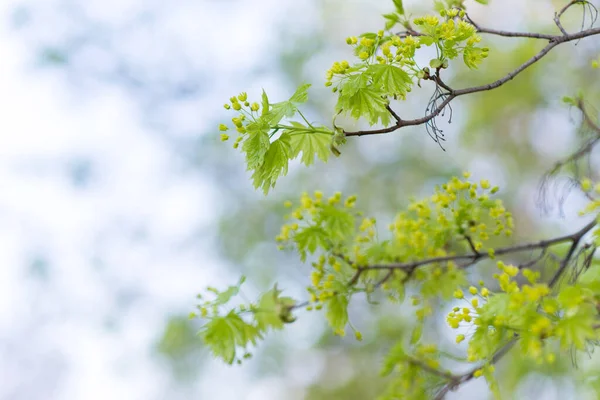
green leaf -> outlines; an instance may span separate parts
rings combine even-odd
[[[422,335],[423,329],[423,324],[419,322],[414,328],[411,334],[410,343],[412,345],[416,344],[420,339]]]
[[[404,12],[403,1],[401,0],[393,0],[394,4],[396,8],[397,13],[401,15],[404,15],[405,11]]]
[[[312,85],[310,84],[304,84],[300,86],[292,96],[289,101],[291,102],[298,103],[303,103],[307,101],[308,97],[308,88]]]
[[[271,126],[276,125],[285,117],[290,118],[296,113],[297,109],[295,103],[305,103],[308,97],[307,91],[311,84],[304,84],[299,87],[289,100],[273,104],[271,104],[271,108],[265,117]]]
[[[230,365],[235,361],[237,347],[245,348],[249,343],[256,344],[257,340],[262,338],[260,331],[254,326],[247,323],[238,315],[231,311],[228,315],[212,318],[208,323],[204,325],[199,333],[203,341],[211,350],[214,356],[221,358]]]
[[[403,363],[406,359],[406,353],[404,349],[404,343],[402,339],[393,346],[384,359],[382,371],[380,372],[382,376],[387,376],[395,369],[396,365]]]
[[[262,104],[262,109],[261,116],[265,116],[269,111],[269,104],[268,97],[266,93],[263,88],[261,100]]]
[[[290,122],[294,129],[289,129],[284,132],[289,134],[291,139],[292,153],[291,158],[296,158],[302,151],[302,156],[301,161],[307,166],[313,164],[315,155],[320,159],[325,162],[327,161],[330,153],[329,148],[332,142],[333,132],[323,127],[319,127],[319,129],[311,128],[297,122]]]
[[[376,89],[372,87],[357,88],[354,94],[348,96],[345,92],[339,98],[337,106],[338,110],[350,111],[350,114],[356,119],[362,117],[366,117],[371,126],[375,124],[380,120],[383,125],[389,124],[389,113],[386,108],[388,101],[383,97],[386,93],[379,89]]]
[[[419,43],[423,45],[428,46],[432,45],[435,41],[435,40],[433,37],[429,36],[419,36]]]
[[[376,64],[369,66],[367,70],[372,76],[374,83],[380,85],[381,89],[390,95],[404,95],[410,87],[412,81],[408,74],[399,67],[388,64]]]
[[[277,125],[285,116],[289,118],[293,116],[297,110],[297,108],[292,102],[288,101],[285,101],[273,104],[272,104],[270,110],[265,117],[271,126]]]
[[[487,0],[474,0],[477,2],[484,5],[488,5],[489,3],[489,1]]]
[[[280,297],[281,291],[277,289],[277,284],[273,288],[273,289],[262,295],[254,314],[258,329],[262,331],[266,331],[269,329],[282,329],[285,323],[293,322],[295,319],[291,314],[290,307],[294,305],[295,301],[288,297]]]
[[[275,184],[278,177],[286,175],[288,170],[288,163],[292,153],[289,134],[284,132],[279,138],[271,143],[266,153],[265,153],[263,162],[260,166],[256,168],[252,176],[255,188],[262,187],[265,194],[267,194],[270,188],[275,187]]]
[[[338,294],[330,298],[327,302],[327,306],[326,317],[332,329],[336,331],[344,329],[348,321],[348,315],[347,310],[348,304],[348,300],[347,296]]]
[[[245,276],[242,276],[237,284],[233,286],[228,287],[225,291],[218,293],[217,298],[210,303],[217,306],[223,305],[229,302],[231,298],[238,294],[241,286],[246,280]]]
[[[591,340],[597,338],[597,335],[593,327],[595,323],[594,312],[591,306],[582,307],[579,313],[572,316],[566,316],[559,320],[555,330],[556,334],[560,339],[561,346],[565,349],[572,345],[579,350],[585,350],[587,340]]]
[[[257,121],[248,125],[247,128],[248,135],[242,146],[242,151],[246,153],[247,170],[251,170],[255,169],[263,163],[265,155],[268,150],[270,145],[270,141],[268,133],[268,125],[258,123]]]
[[[400,18],[398,14],[396,13],[388,13],[390,14],[385,14],[382,16],[386,19],[385,28],[386,30],[390,30],[393,27],[400,22]]]
[[[303,263],[306,259],[307,253],[314,253],[317,249],[319,247],[326,249],[327,247],[327,234],[320,226],[308,226],[308,227],[301,229],[294,235],[294,239]]]
[[[274,329],[283,329],[284,324],[280,316],[280,306],[278,298],[280,292],[275,286],[273,289],[263,294],[260,299],[257,309],[254,314],[258,329],[262,331],[267,331],[269,328]]]
[[[321,219],[327,232],[329,233],[332,238],[341,239],[341,240],[354,235],[355,229],[355,220],[354,216],[344,209],[340,209],[333,206],[323,206],[321,214]]]

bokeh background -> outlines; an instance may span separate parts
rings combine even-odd
[[[241,155],[219,140],[216,125],[230,118],[221,105],[242,90],[255,99],[264,87],[273,101],[288,97],[301,82],[314,83],[306,114],[328,125],[335,99],[323,85],[325,72],[334,61],[351,58],[344,37],[382,28],[381,14],[394,10],[389,0],[172,0],[3,0],[0,4],[0,288],[0,399],[69,399],[372,399],[386,384],[378,375],[382,353],[411,327],[411,314],[390,305],[352,307],[352,320],[366,337],[362,343],[331,336],[319,314],[300,312],[300,320],[268,338],[243,367],[229,367],[212,359],[195,335],[200,325],[186,317],[194,308],[196,294],[209,285],[221,287],[235,282],[241,273],[249,277],[244,294],[251,299],[276,281],[289,294],[303,299],[309,270],[292,255],[278,252],[273,239],[282,223],[282,201],[316,189],[358,194],[360,207],[385,222],[413,196],[427,195],[434,185],[466,169],[501,186],[501,195],[515,215],[517,241],[568,233],[585,223],[576,214],[584,199],[572,192],[560,209],[556,200],[564,194],[560,181],[551,191],[549,208],[538,207],[539,182],[545,171],[579,145],[587,133],[579,128],[580,116],[561,103],[560,97],[582,91],[591,104],[599,104],[600,75],[589,63],[600,55],[600,41],[595,37],[562,46],[501,89],[454,101],[452,125],[440,120],[447,138],[444,152],[426,134],[423,127],[408,128],[392,134],[349,140],[341,157],[308,169],[295,165],[268,198],[253,190]],[[594,357],[581,361],[576,371],[569,356],[550,369],[509,361],[499,366],[506,392],[514,399],[596,399],[596,392],[579,381],[596,370]],[[467,0],[472,17],[485,27],[557,33],[552,14],[564,1],[492,1],[488,8]],[[496,80],[539,50],[544,41],[485,38],[492,50],[479,72],[453,65],[445,79],[456,88]],[[428,82],[397,109],[404,118],[421,116],[433,87]],[[449,399],[486,399],[484,383],[472,382]],[[428,338],[442,344],[453,341],[442,321],[432,326]],[[404,0],[406,8],[415,15],[431,10],[430,2]],[[571,32],[580,28],[582,12],[573,10],[564,19]],[[591,171],[597,171],[598,157],[590,157]]]

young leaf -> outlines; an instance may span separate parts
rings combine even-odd
[[[327,302],[327,308],[326,317],[332,329],[336,331],[343,330],[348,322],[348,315],[347,311],[348,303],[348,299],[346,296],[338,294],[330,298]]]
[[[324,162],[328,161],[329,153],[329,148],[332,142],[333,132],[330,131],[323,127],[319,127],[319,129],[311,128],[297,122],[290,122],[294,129],[292,130],[287,130],[284,132],[289,133],[291,139],[292,153],[292,158],[296,158],[302,151],[302,156],[301,161],[308,166],[314,162],[315,155]]]
[[[396,13],[388,13],[390,14],[385,14],[382,16],[386,19],[385,28],[387,30],[389,30],[401,21],[398,14]]]
[[[375,64],[368,67],[368,73],[372,74],[373,81],[381,84],[381,89],[390,95],[404,95],[407,91],[412,83],[412,81],[407,73],[399,67],[387,64]]]
[[[351,115],[356,119],[363,117],[367,118],[370,124],[374,126],[381,118],[381,123],[385,125],[389,124],[389,113],[386,108],[387,104],[387,100],[383,97],[385,94],[382,90],[371,87],[365,87],[361,88],[357,88],[351,96],[344,92],[340,95],[337,106],[338,110],[350,111]]]
[[[265,116],[269,111],[269,104],[268,97],[266,93],[263,88],[261,100],[262,105],[262,109],[261,116]]]
[[[235,360],[237,347],[245,348],[249,343],[256,344],[257,340],[262,338],[259,330],[255,327],[247,323],[238,315],[231,311],[228,315],[212,318],[202,329],[199,333],[205,343],[216,357],[222,358],[227,364],[232,364]]]
[[[309,226],[300,230],[294,235],[294,239],[302,260],[303,262],[306,260],[307,252],[312,254],[316,251],[318,247],[325,248],[327,247],[327,234],[320,226]]]
[[[579,350],[584,350],[586,347],[586,341],[597,338],[597,334],[593,327],[595,323],[594,313],[590,309],[588,313],[586,308],[582,306],[582,309],[579,313],[572,316],[566,316],[559,321],[556,327],[556,331],[563,349],[573,346]]]
[[[404,15],[405,11],[404,12],[403,1],[401,0],[393,0],[394,4],[396,8],[397,13],[401,15]]]
[[[310,84],[304,84],[300,86],[299,86],[295,93],[292,96],[289,101],[291,102],[298,103],[303,103],[307,101],[308,97],[308,88],[312,85]]]
[[[214,301],[210,303],[217,306],[226,304],[233,297],[238,294],[241,286],[246,280],[245,276],[242,276],[239,281],[237,285],[228,287],[225,291],[219,293]]]
[[[342,240],[354,234],[355,228],[355,220],[354,216],[344,209],[339,209],[333,206],[324,206],[321,215],[322,220],[325,228],[331,237]]]
[[[280,292],[275,286],[273,289],[267,292],[262,295],[258,304],[258,307],[254,314],[258,329],[262,331],[267,331],[269,328],[274,329],[282,329],[284,325],[283,321],[281,320],[279,306],[279,296]]]
[[[261,124],[257,123],[252,123],[247,126],[247,130],[248,134],[246,140],[243,142],[242,149],[246,154],[247,169],[251,170],[255,169],[263,163],[265,155],[269,148],[270,142],[268,131],[268,125]]]
[[[267,194],[270,188],[275,186],[276,181],[279,176],[286,175],[288,170],[288,162],[291,156],[291,147],[289,134],[284,132],[278,139],[272,142],[264,156],[264,160],[262,164],[256,168],[252,177],[254,181],[255,188],[262,187],[265,194]]]
[[[289,100],[273,104],[271,104],[271,108],[265,117],[268,121],[271,126],[278,124],[281,120],[285,117],[289,118],[293,116],[297,110],[295,103],[302,103],[306,101],[308,97],[307,90],[312,85],[308,84],[304,84],[299,87]]]

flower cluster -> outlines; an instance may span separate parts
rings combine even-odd
[[[479,183],[471,182],[454,177],[447,183],[435,188],[435,193],[428,199],[420,201],[413,201],[409,206],[407,211],[399,213],[390,229],[393,233],[396,248],[405,249],[404,253],[398,254],[402,259],[411,259],[447,255],[443,249],[453,240],[458,237],[473,245],[473,251],[482,251],[485,242],[489,240],[491,235],[496,235],[504,234],[509,237],[512,233],[513,223],[512,215],[503,207],[501,200],[491,200],[490,196],[498,191],[497,187],[492,187],[488,181],[483,180]],[[465,173],[465,178],[469,178],[469,174]]]
[[[451,328],[474,328],[467,351],[467,359],[471,362],[489,360],[499,347],[516,337],[520,337],[521,353],[540,363],[552,363],[555,359],[552,346],[548,344],[550,339],[555,338],[564,346],[568,344],[580,349],[584,348],[586,341],[594,339],[596,335],[593,329],[593,321],[599,316],[592,293],[585,284],[570,285],[556,294],[552,294],[549,285],[538,282],[541,273],[525,268],[521,268],[498,261],[499,272],[493,275],[498,284],[499,292],[492,294],[480,281],[481,289],[471,286],[468,291],[473,296],[467,300],[463,291],[459,289],[454,293],[454,298],[467,302],[465,307],[455,307],[448,315],[446,320]],[[456,336],[456,343],[464,341],[467,335],[461,333]],[[518,284],[519,275],[529,283]],[[574,336],[579,339],[573,341]]]
[[[384,36],[383,30],[377,33],[363,34],[359,39],[355,37],[348,37],[345,42],[353,48],[354,54],[359,58],[360,62],[352,66],[346,60],[339,62],[334,62],[332,66],[326,73],[326,86],[332,86],[333,82],[333,78],[337,75],[342,79],[353,73],[358,72],[363,68],[371,63],[395,65],[402,68],[407,68],[407,71],[413,70],[416,72],[414,57],[416,51],[420,46],[418,39],[411,36],[402,39],[395,35],[390,35]],[[339,89],[336,85],[334,92]]]
[[[326,199],[321,191],[315,191],[312,197],[307,193],[302,194],[298,207],[292,210],[287,217],[291,222],[283,225],[279,234],[276,239],[282,249],[286,244],[294,246],[300,251],[302,257],[306,258],[307,253],[313,253],[319,248],[327,251],[329,255],[321,254],[316,261],[312,263],[311,285],[308,289],[311,299],[309,309],[313,308],[314,303],[322,303],[333,296],[337,292],[345,290],[346,280],[354,267],[340,255],[334,256],[335,250],[340,250],[351,241],[355,233],[355,226],[359,213],[354,211],[357,196],[349,196],[344,199],[339,191]],[[283,204],[288,208],[292,208],[292,203],[288,200]],[[369,229],[362,226],[358,229],[362,232]],[[317,304],[315,308],[320,309],[323,305]]]
[[[255,120],[258,116],[258,112],[260,109],[260,105],[256,102],[251,103],[248,101],[246,92],[242,92],[237,96],[232,96],[229,103],[224,104],[224,108],[228,110],[239,111],[239,114],[231,119],[234,126],[239,135],[234,143],[233,147],[237,148],[243,139],[244,135],[247,131],[247,125]],[[220,124],[218,129],[222,132],[220,137],[222,141],[226,141],[230,138],[225,132],[229,130],[228,126],[224,124]]]

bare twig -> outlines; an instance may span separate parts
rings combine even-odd
[[[572,0],[563,7],[559,12],[555,13],[554,21],[557,26],[562,33],[564,35],[568,35],[568,34],[564,28],[561,23],[561,18],[564,13],[572,6],[577,3],[581,3],[581,0]]]
[[[472,20],[467,13],[466,17],[470,24],[474,26],[478,33],[482,33],[500,36],[505,37],[514,37],[531,38],[538,39],[551,40],[556,36],[554,35],[538,33],[516,32],[506,31],[487,28],[483,28]]]

